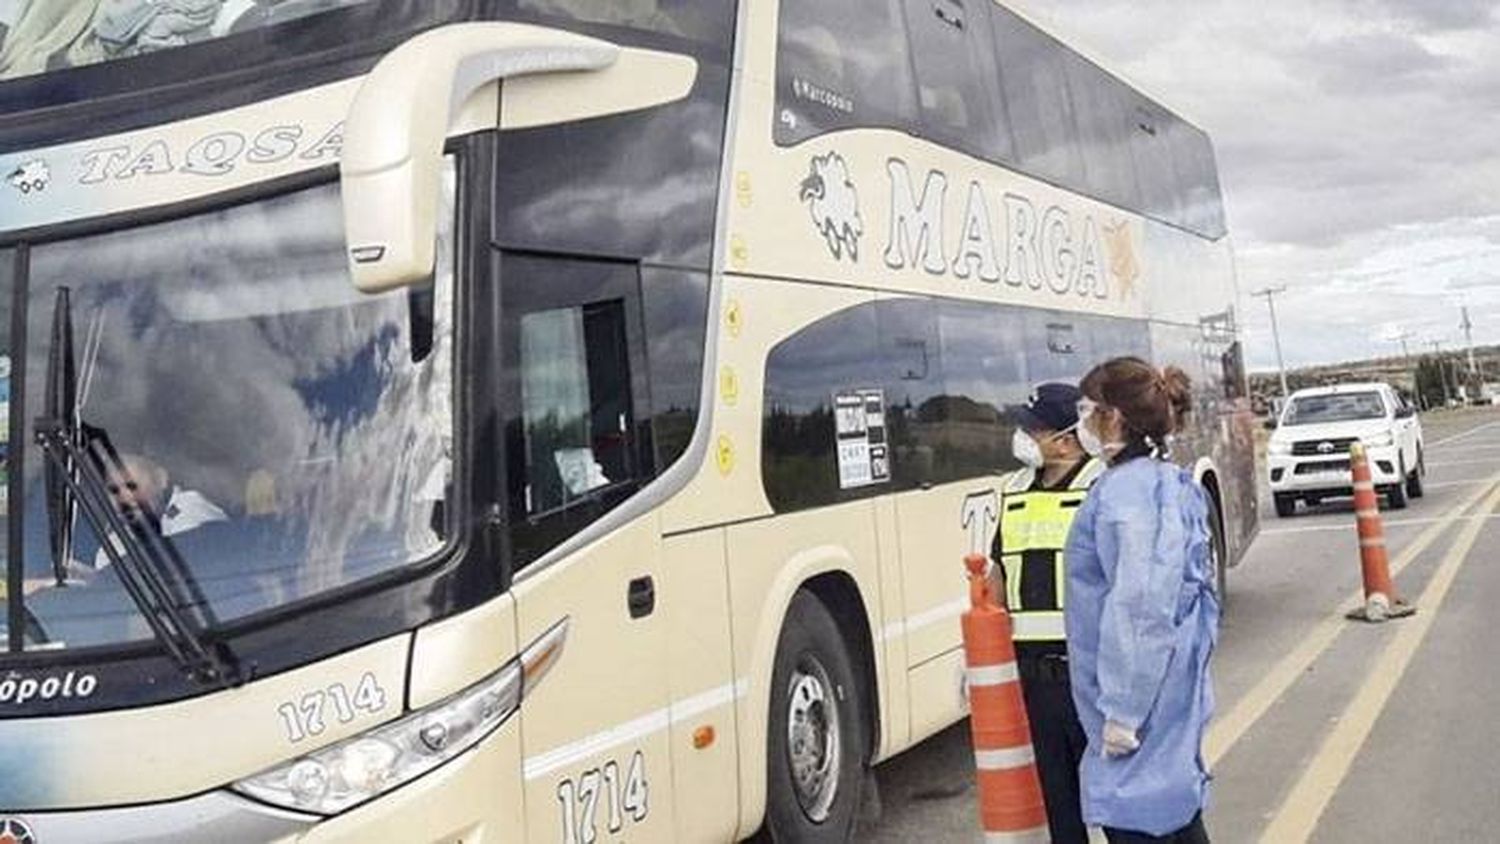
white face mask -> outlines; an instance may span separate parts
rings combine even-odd
[[[1098,458],[1112,455],[1122,449],[1125,444],[1118,442],[1105,442],[1088,423],[1096,411],[1096,406],[1091,402],[1080,402],[1080,418],[1076,430],[1076,434],[1083,449],[1092,457]]]
[[[1024,465],[1031,468],[1040,468],[1044,463],[1044,456],[1038,442],[1023,430],[1016,430],[1013,435],[1012,444],[1013,455]]]

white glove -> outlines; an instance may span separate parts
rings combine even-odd
[[[1103,746],[1103,756],[1108,757],[1121,757],[1130,755],[1141,746],[1135,730],[1130,729],[1111,720],[1105,723],[1102,736]]]

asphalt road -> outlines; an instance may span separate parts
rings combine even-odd
[[[1291,519],[1278,519],[1266,501],[1261,535],[1230,579],[1230,598],[1213,667],[1219,708],[1204,749],[1215,779],[1207,821],[1214,842],[1500,842],[1500,627],[1500,491],[1500,410],[1476,409],[1423,418],[1429,465],[1428,494],[1404,511],[1385,513],[1389,550],[1398,590],[1418,606],[1417,616],[1377,626],[1343,620],[1359,589],[1359,558],[1352,511],[1348,501],[1333,501]],[[978,836],[972,762],[965,723],[876,768],[880,804],[867,807],[860,841],[976,841]]]

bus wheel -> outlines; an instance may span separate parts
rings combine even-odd
[[[771,840],[781,842],[842,842],[851,839],[868,754],[863,703],[847,646],[833,616],[813,594],[800,590],[793,598],[780,636],[773,670],[768,741],[768,781],[766,831]]]
[[[1221,506],[1216,498],[1211,496],[1209,504],[1210,540],[1209,546],[1211,557],[1210,563],[1213,567],[1214,589],[1221,607],[1227,605],[1229,592],[1228,575],[1228,562],[1229,556]]]

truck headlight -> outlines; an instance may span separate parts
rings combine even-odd
[[[1282,440],[1273,440],[1268,441],[1268,453],[1272,455],[1281,456],[1286,456],[1292,454],[1292,446],[1291,442]]]
[[[531,645],[520,657],[479,682],[443,700],[385,724],[234,783],[231,789],[260,801],[288,809],[327,816],[338,814],[397,788],[437,768],[476,745],[506,721],[519,707],[521,701],[559,658],[566,635],[566,618]]]
[[[1394,436],[1392,432],[1386,431],[1364,438],[1364,444],[1368,447],[1388,447],[1394,445]]]

